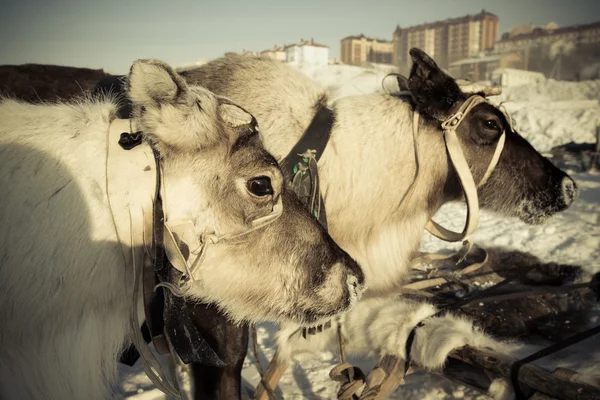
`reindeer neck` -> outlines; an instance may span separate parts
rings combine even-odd
[[[419,249],[426,222],[445,201],[446,180],[449,175],[447,158],[442,135],[432,125],[422,121],[417,135],[418,147],[419,173],[415,182],[416,166],[412,130],[413,108],[404,100],[385,95],[363,95],[341,99],[334,105],[335,121],[330,141],[319,164],[320,175],[327,209],[330,231],[334,239],[357,259],[365,269],[371,288],[383,291],[400,280],[407,270],[408,261],[412,254]]]

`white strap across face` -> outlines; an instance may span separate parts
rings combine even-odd
[[[477,227],[479,220],[479,210],[477,188],[483,186],[488,180],[497,165],[505,143],[505,131],[501,133],[492,158],[481,181],[476,185],[461,147],[456,130],[472,108],[481,103],[486,102],[486,98],[476,95],[472,95],[460,106],[459,110],[446,119],[442,124],[446,146],[452,163],[460,180],[467,203],[467,220],[461,233],[454,232],[443,227],[431,219],[427,223],[424,229],[441,240],[452,242],[464,241]],[[415,109],[413,120],[413,143],[416,153],[419,114]],[[412,194],[418,173],[419,163],[415,153],[416,163],[416,169],[415,178],[402,201]],[[414,97],[410,91],[402,91],[397,95],[408,95]]]

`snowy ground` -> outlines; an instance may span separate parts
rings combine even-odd
[[[557,215],[542,226],[529,226],[515,219],[504,219],[483,211],[479,228],[472,238],[479,246],[502,246],[531,253],[544,261],[580,265],[592,272],[600,271],[600,174],[569,171],[581,190],[580,197],[568,210]],[[517,123],[518,130],[541,151],[547,151],[553,146],[570,142],[593,142],[596,125],[600,125],[600,81],[572,83],[549,81],[540,85],[507,89],[499,100],[511,100],[505,105]],[[289,369],[284,375],[277,391],[287,399],[334,399],[338,387],[328,378],[329,371],[338,362],[335,354],[324,353]],[[381,91],[381,80],[388,71],[381,67],[374,70],[366,70],[356,67],[337,65],[319,69],[309,68],[302,70],[329,90],[332,98]],[[394,394],[393,399],[482,399],[486,397],[436,376],[419,373],[408,377],[405,384]],[[540,365],[552,369],[559,365],[589,374],[598,373],[597,367],[600,363],[600,338],[592,338],[566,350],[539,361]],[[168,398],[150,384],[139,363],[132,368],[122,366],[121,393],[115,398],[144,400]],[[464,205],[451,204],[443,207],[434,219],[444,225],[458,229],[462,227],[465,213]],[[259,325],[258,335],[263,368],[275,351],[273,336],[277,326],[270,324]],[[247,357],[242,376],[249,389],[255,387],[259,379],[252,357]],[[424,234],[422,250],[432,252],[444,249],[457,249],[457,246],[445,243]],[[349,361],[367,371],[376,363],[375,358],[350,358]],[[523,356],[530,353],[535,347],[525,345],[520,352]]]

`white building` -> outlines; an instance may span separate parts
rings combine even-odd
[[[518,69],[506,68],[496,68],[491,74],[490,80],[495,84],[498,84],[504,87],[534,84],[546,81],[544,74],[537,72]]]
[[[274,49],[265,50],[260,53],[262,56],[266,56],[282,62],[286,62],[286,51],[284,47],[280,47],[276,45],[272,48]]]
[[[298,44],[289,45],[285,47],[286,53],[286,63],[298,66],[327,66],[329,61],[329,47],[327,46],[315,43],[314,40],[306,41],[300,40],[302,41]]]

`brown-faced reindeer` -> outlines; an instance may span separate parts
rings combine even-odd
[[[411,259],[418,253],[425,225],[445,202],[461,200],[462,189],[455,170],[449,159],[441,126],[470,97],[421,50],[413,49],[409,51],[414,63],[407,83],[414,99],[383,94],[360,95],[339,99],[333,104],[334,122],[330,139],[319,162],[319,177],[328,218],[329,232],[338,243],[361,263],[366,275],[368,289],[357,308],[341,317],[343,332],[349,352],[387,354],[404,357],[407,335],[415,325],[435,313],[434,306],[396,298],[396,292],[407,276]],[[510,126],[504,114],[491,104],[482,101],[469,111],[455,131],[475,182],[480,182],[490,163],[503,131],[505,143],[496,166],[486,183],[478,188],[479,204],[482,208],[534,224],[542,223],[553,214],[566,209],[577,197],[577,188],[573,180],[542,156]],[[299,71],[267,58],[229,55],[182,74],[188,82],[200,83],[247,108],[261,124],[261,139],[278,160],[286,156],[322,107],[326,107],[326,92]],[[450,350],[465,345],[503,347],[474,329],[471,323],[447,315],[430,319],[417,330],[412,349],[413,360],[427,369],[440,368]],[[294,355],[335,346],[335,327],[303,340],[297,330],[297,325],[283,325],[278,337],[281,357],[290,360]],[[413,143],[413,114],[416,110],[420,115],[416,143]],[[419,167],[416,178],[415,151],[418,155]]]
[[[138,329],[137,311],[142,295],[135,289],[144,276],[139,268],[166,270],[154,255],[161,242],[173,267],[166,271],[179,279],[165,279],[152,288],[165,295],[165,320],[178,316],[178,310],[169,307],[174,298],[169,292],[216,304],[231,320],[249,322],[267,320],[314,324],[348,310],[360,296],[364,277],[357,263],[338,247],[283,184],[283,177],[274,158],[260,144],[255,119],[245,110],[197,85],[188,85],[171,67],[157,60],[138,60],[130,68],[128,94],[135,112],[131,121],[115,119],[117,103],[112,99],[36,105],[0,98],[0,182],[6,189],[0,207],[0,320],[0,399],[107,399],[116,377],[116,357],[134,330]]]

